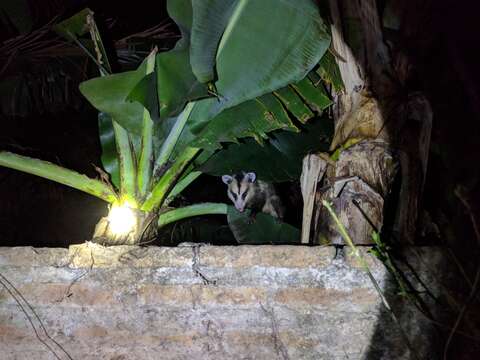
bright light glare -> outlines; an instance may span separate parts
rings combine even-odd
[[[127,206],[123,205],[124,206],[112,206],[109,213],[108,218],[110,230],[117,235],[125,235],[134,229],[136,222],[136,217],[132,209]]]

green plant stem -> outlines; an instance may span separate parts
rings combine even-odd
[[[212,214],[216,214],[227,215],[227,205],[220,203],[203,203],[201,204],[197,204],[176,209],[166,212],[160,215],[158,219],[158,226],[161,227],[173,222],[189,217]]]
[[[167,197],[165,201],[165,205],[167,205],[179,194],[189,185],[203,173],[199,171],[192,171],[182,178],[173,188]]]
[[[101,64],[98,61],[90,52],[71,32],[67,30],[67,33],[70,37],[76,44],[76,45],[80,47],[91,60],[96,64],[99,69],[100,73],[107,75],[111,73]]]
[[[32,158],[4,151],[0,151],[0,165],[48,179],[74,188],[100,198],[105,201],[111,203],[117,200],[116,194],[109,186],[98,180],[89,178],[89,177],[46,161]]]
[[[392,318],[399,328],[401,334],[406,344],[414,358],[418,360],[419,359],[401,325],[399,320],[393,311],[391,307],[383,293],[378,283],[374,277],[365,259],[359,251],[353,242],[346,230],[344,226],[339,219],[335,213],[330,203],[324,200],[322,202],[323,206],[325,206],[332,217],[341,235],[347,244],[352,250],[354,255],[359,261],[362,267],[366,272],[369,278],[374,286],[382,301]]]
[[[372,239],[376,245],[376,247],[378,254],[377,258],[384,263],[388,270],[392,274],[396,281],[396,282],[400,289],[401,293],[409,296],[410,292],[402,276],[395,265],[393,260],[389,252],[386,247],[382,242],[378,233],[374,231],[372,235]],[[417,299],[412,299],[415,304]]]
[[[93,43],[94,41],[95,50],[97,55],[97,59],[100,64],[104,65],[108,72],[106,73],[99,67],[102,76],[113,73],[112,71],[105,48],[95,21],[92,14],[86,17],[86,21]]]
[[[174,125],[170,131],[161,148],[158,156],[155,162],[154,169],[154,174],[167,162],[182,132],[194,106],[196,102],[189,102],[185,108],[182,112],[178,117]]]
[[[133,147],[130,140],[128,132],[112,118],[112,123],[114,131],[118,158],[119,162],[120,188],[120,196],[121,200],[127,200],[132,203],[136,204],[136,172],[134,156],[132,149]],[[97,58],[97,64],[105,65],[105,68],[99,65],[99,69],[101,76],[105,76],[111,73],[111,67],[97,27],[92,15],[88,15],[86,19],[87,24],[92,40],[94,44]]]
[[[137,182],[139,196],[141,197],[145,196],[151,179],[152,171],[153,149],[153,122],[147,109],[144,109],[143,114],[143,122],[141,140],[141,146],[140,155],[138,163]]]
[[[120,187],[120,194],[123,199],[135,202],[136,194],[136,172],[132,147],[128,132],[112,118],[112,122],[114,130],[117,152],[119,159]]]
[[[141,149],[138,163],[137,178],[138,192],[140,197],[145,196],[151,180],[153,159],[153,123],[149,111],[144,107],[143,114],[143,118],[141,142]],[[156,47],[148,56],[146,68],[146,75],[147,75],[153,72],[155,67],[155,58],[157,51]]]
[[[154,187],[142,205],[141,210],[148,212],[162,205],[163,201],[168,193],[168,192],[175,182],[185,169],[194,157],[198,154],[201,149],[197,148],[186,148],[171,167],[167,170]]]

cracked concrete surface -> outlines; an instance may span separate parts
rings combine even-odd
[[[146,359],[208,359],[277,360],[310,359],[411,359],[397,328],[383,308],[379,296],[356,260],[347,252],[344,259],[333,260],[336,250],[331,247],[275,246],[252,246],[224,247],[190,244],[175,248],[122,246],[108,248],[97,244],[88,243],[72,246],[68,249],[0,248],[0,272],[24,298],[38,316],[49,336],[65,349],[72,359]],[[37,338],[31,325],[11,294],[0,283],[0,352],[5,360],[32,358],[37,360],[56,359],[51,351]],[[366,247],[362,252],[419,354],[431,354],[432,335],[430,323],[403,299],[395,295],[395,289],[384,266],[369,254]],[[437,249],[423,248],[421,258],[409,257],[412,268],[417,270],[425,284],[431,284],[430,292],[436,292],[435,275],[443,256]],[[62,359],[69,359],[58,347],[52,345]],[[41,330],[39,322],[34,325]]]

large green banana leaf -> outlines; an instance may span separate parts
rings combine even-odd
[[[225,0],[221,1],[213,0],[205,0],[203,1],[192,1],[192,8],[193,12],[192,25],[191,58],[190,59],[192,70],[198,80],[202,83],[210,82],[215,80],[214,66],[215,67],[217,49],[226,26],[231,19],[232,13],[238,4],[238,0]]]
[[[186,146],[193,146],[213,151],[221,148],[221,143],[228,142],[238,142],[239,138],[251,137],[261,144],[269,132],[281,129],[296,132],[300,132],[294,122],[305,123],[319,114],[333,103],[330,99],[323,88],[323,84],[319,83],[315,86],[307,76],[299,82],[280,89],[274,93],[270,93],[227,109],[223,111],[208,122],[207,127],[197,126],[195,121],[188,121],[177,146],[174,157],[183,151]],[[198,116],[211,99],[207,99],[200,102],[194,110],[192,116]],[[167,128],[162,122],[160,127]],[[293,118],[288,115],[289,111]]]
[[[327,52],[322,58],[316,71],[323,81],[328,84],[331,84],[336,92],[341,91],[344,87],[343,81],[341,77],[340,71],[337,64],[333,54],[331,52]]]
[[[303,157],[309,152],[324,151],[328,149],[333,129],[333,122],[326,117],[316,119],[304,126],[300,133],[295,133],[283,131],[274,131],[269,134],[269,139],[262,145],[252,139],[246,139],[241,143],[228,145],[222,150],[215,154],[200,167],[200,171],[217,176],[238,173],[242,171],[255,171],[259,179],[270,182],[294,181],[300,177]]]
[[[281,222],[268,214],[262,213],[256,214],[255,219],[252,219],[250,210],[242,213],[237,210],[232,206],[228,206],[227,213],[227,220],[237,242],[243,244],[291,244],[300,242],[300,230],[286,223]]]
[[[144,108],[148,108],[155,127],[154,139],[157,150],[168,134],[185,103],[194,100],[194,106],[173,154],[180,154],[186,146],[193,145],[212,150],[220,147],[221,142],[233,141],[248,136],[260,141],[268,132],[279,129],[296,130],[285,109],[289,110],[299,121],[304,122],[329,105],[330,101],[320,88],[315,88],[305,76],[319,61],[328,47],[330,39],[313,0],[287,1],[266,0],[262,1],[232,0],[230,7],[224,4],[205,9],[199,1],[193,6],[190,0],[168,1],[168,12],[181,29],[182,37],[173,50],[157,55],[155,71],[157,83],[151,82],[151,76],[145,79],[145,61],[137,70],[90,80],[81,85],[81,91],[95,107],[111,116],[136,139],[142,131],[142,120]],[[203,74],[202,81],[210,77],[215,70],[215,86],[220,96],[201,99],[207,94],[206,89],[194,75]],[[217,16],[219,20],[219,26],[204,27]],[[157,93],[159,102],[152,102],[152,93]],[[279,90],[279,94],[271,95],[272,90]],[[295,113],[296,108],[302,109],[302,113]],[[298,83],[290,87],[285,87],[290,83]],[[204,2],[215,3],[223,0]],[[197,45],[209,43],[205,47]],[[282,92],[289,95],[281,97]]]
[[[180,113],[187,101],[193,100],[208,96],[207,87],[198,81],[192,71],[190,64],[190,41],[193,15],[191,1],[181,0],[175,1],[168,1],[167,6],[168,13],[178,26],[181,32],[181,38],[172,50],[157,55],[157,65],[158,99],[160,106],[160,115],[162,118],[171,117]]]
[[[118,151],[112,119],[126,130],[134,151],[134,155],[140,155],[141,136],[143,127],[144,108],[149,109],[152,119],[158,120],[158,103],[155,95],[156,82],[152,74],[146,75],[148,58],[147,57],[136,70],[122,73],[95,78],[84,82],[80,84],[80,91],[99,111],[98,119],[100,140],[102,148],[102,163],[105,170],[110,174],[112,182],[118,187],[120,181]]]
[[[147,59],[135,70],[91,79],[80,84],[80,91],[89,101],[92,105],[100,111],[108,114],[119,124],[131,134],[141,135],[144,105],[138,101],[132,100],[129,96],[136,89],[136,100],[140,100],[137,87],[146,75],[146,67]],[[148,95],[145,95],[144,104],[149,101]],[[152,113],[150,117],[155,118],[156,114]]]
[[[249,136],[259,140],[266,137],[267,132],[279,129],[296,130],[285,111],[284,106],[302,123],[315,116],[311,109],[319,112],[332,103],[321,87],[316,88],[305,76],[322,57],[331,42],[314,2],[309,0],[294,1],[221,1],[217,0],[193,2],[193,9],[188,0],[179,0],[169,3],[169,13],[177,21],[181,19],[182,38],[181,48],[185,51],[185,43],[189,41],[192,70],[200,81],[210,81],[217,78],[215,85],[219,97],[205,99],[197,101],[174,153],[181,153],[185,146],[192,144],[199,147],[214,149],[220,147],[219,143]],[[298,87],[281,89],[289,96],[283,98],[277,94],[277,99],[270,95],[260,96],[293,82],[298,83]],[[274,15],[266,16],[270,20],[266,23],[262,16],[273,11]],[[195,88],[196,83],[191,79],[185,83]],[[163,134],[167,133],[165,124],[160,124]],[[163,86],[159,83],[160,94]]]
[[[290,118],[280,102],[270,93],[259,98],[245,102],[229,109],[225,110],[213,118],[206,127],[201,128],[197,133],[193,123],[188,123],[177,146],[176,152],[181,152],[183,148],[189,144],[192,146],[201,148],[212,151],[219,149],[222,142],[237,142],[237,138],[251,137],[260,142],[267,137],[267,133],[275,130],[282,129],[299,132],[297,128],[292,122]]]
[[[210,74],[205,78],[211,78],[215,69],[215,87],[218,94],[218,99],[207,99],[193,111],[191,118],[196,133],[200,132],[212,118],[223,110],[242,103],[304,79],[310,70],[318,63],[330,44],[330,37],[322,20],[315,2],[311,0],[280,1],[276,0],[238,0],[227,6],[210,7],[210,11],[199,12],[206,15],[201,18],[194,10],[193,21],[195,33],[191,40],[219,43],[218,47],[203,47],[199,49],[195,43],[191,43],[192,66],[201,66],[193,69],[194,73],[206,74],[205,67],[210,67]],[[228,17],[220,41],[218,28],[207,25],[218,18],[225,23],[225,17]],[[208,6],[208,2],[199,2],[194,8]],[[215,62],[204,60],[211,59],[215,54]]]
[[[112,122],[111,116],[105,113],[100,112],[98,116],[98,121],[100,140],[102,151],[101,160],[105,171],[110,174],[110,179],[113,184],[118,188],[120,184],[119,163],[116,146],[115,138],[115,134]]]

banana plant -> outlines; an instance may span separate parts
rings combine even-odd
[[[332,104],[319,78],[324,72],[321,62],[330,44],[330,38],[314,0],[279,1],[275,0],[206,0],[202,1],[172,0],[167,3],[169,15],[179,27],[182,37],[172,50],[160,54],[154,49],[136,70],[112,74],[104,48],[90,12],[83,12],[85,26],[78,26],[78,21],[73,21],[75,31],[70,31],[68,22],[60,29],[80,45],[78,38],[86,28],[92,36],[93,45],[89,51],[99,67],[101,76],[82,83],[79,90],[99,112],[99,125],[104,173],[101,179],[93,179],[51,163],[6,152],[0,152],[0,164],[59,182],[98,197],[111,204],[109,216],[99,221],[93,237],[107,244],[137,244],[154,229],[187,217],[205,214],[227,214],[227,204],[205,203],[174,209],[169,206],[173,200],[201,174],[200,168],[217,152],[221,152],[225,143],[236,143],[239,139],[249,137],[262,144],[268,141],[268,133],[277,130],[299,132],[298,124],[304,124]]]

